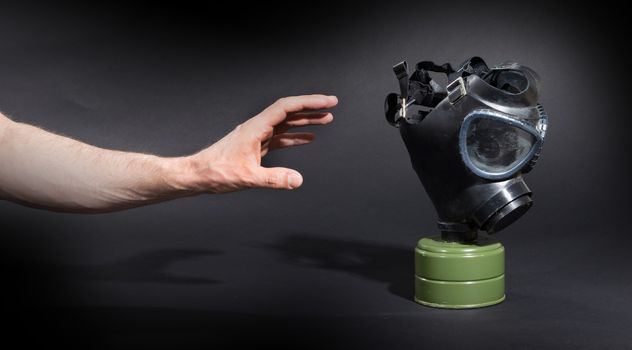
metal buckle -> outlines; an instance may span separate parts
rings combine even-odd
[[[407,110],[406,98],[402,98],[402,106],[400,110],[400,117],[397,119],[402,118],[406,118],[406,108]]]
[[[402,118],[408,120],[407,115],[407,108],[416,101],[414,98],[409,100],[408,102],[406,98],[402,98],[402,101],[400,110],[398,114],[399,115],[396,119],[395,122]]]
[[[465,96],[467,92],[465,86],[465,82],[461,76],[454,80],[454,81],[447,85],[446,90],[448,95],[448,99],[451,104],[455,104],[458,100]]]

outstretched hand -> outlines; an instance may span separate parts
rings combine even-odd
[[[261,166],[261,160],[270,150],[307,144],[314,140],[315,136],[312,132],[288,132],[291,128],[309,125],[324,125],[333,121],[333,114],[321,111],[336,106],[338,102],[336,96],[314,95],[298,96],[281,98],[257,115],[238,126],[231,132],[211,146],[189,157],[187,162],[195,174],[194,187],[198,192],[223,193],[248,188],[294,189],[302,185],[303,176],[296,170],[279,167],[267,168]]]

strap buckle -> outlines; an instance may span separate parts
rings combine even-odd
[[[465,86],[465,80],[461,77],[459,77],[453,81],[446,86],[446,90],[448,95],[448,99],[451,104],[454,104],[464,96],[467,94]]]

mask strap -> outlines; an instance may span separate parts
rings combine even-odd
[[[403,61],[393,66],[393,70],[399,82],[400,91],[400,95],[402,99],[408,99],[408,91],[409,79],[407,63],[406,61]]]
[[[429,76],[426,72],[429,71],[440,73],[444,73],[448,76],[454,72],[454,70],[448,62],[442,65],[438,65],[431,61],[422,61],[416,64],[416,69],[421,71],[425,73],[424,77],[431,80]],[[424,82],[428,83],[429,81]]]
[[[414,99],[416,104],[427,107],[431,110],[442,100],[446,97],[446,93],[445,89],[434,81],[431,77],[429,72],[445,73],[449,78],[449,75],[455,72],[449,63],[438,65],[431,61],[421,61],[416,64],[415,71],[410,77],[411,101]]]
[[[461,64],[457,70],[449,74],[449,80],[454,80],[458,77],[464,78],[470,75],[476,75],[483,78],[490,72],[489,68],[482,58],[475,56],[470,58]]]
[[[400,119],[407,120],[407,107],[413,104],[421,106],[427,109],[418,112],[417,118],[419,122],[442,100],[447,96],[446,90],[433,81],[428,72],[433,72],[444,73],[448,77],[455,72],[449,63],[438,65],[431,61],[422,61],[416,64],[414,73],[409,76],[408,71],[408,66],[405,60],[393,66],[393,70],[398,80],[400,91],[399,97],[395,94],[390,94],[385,102],[385,111],[387,119],[391,124],[397,126]]]
[[[406,118],[406,110],[409,103],[408,101],[409,83],[409,79],[407,63],[406,61],[403,61],[393,66],[393,70],[399,82],[400,89],[401,107],[399,111],[399,115],[395,117],[395,123],[401,118]]]

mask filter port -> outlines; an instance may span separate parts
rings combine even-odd
[[[481,228],[491,234],[493,234],[500,231],[517,220],[529,210],[533,203],[530,195],[526,194],[508,203],[487,220]]]

